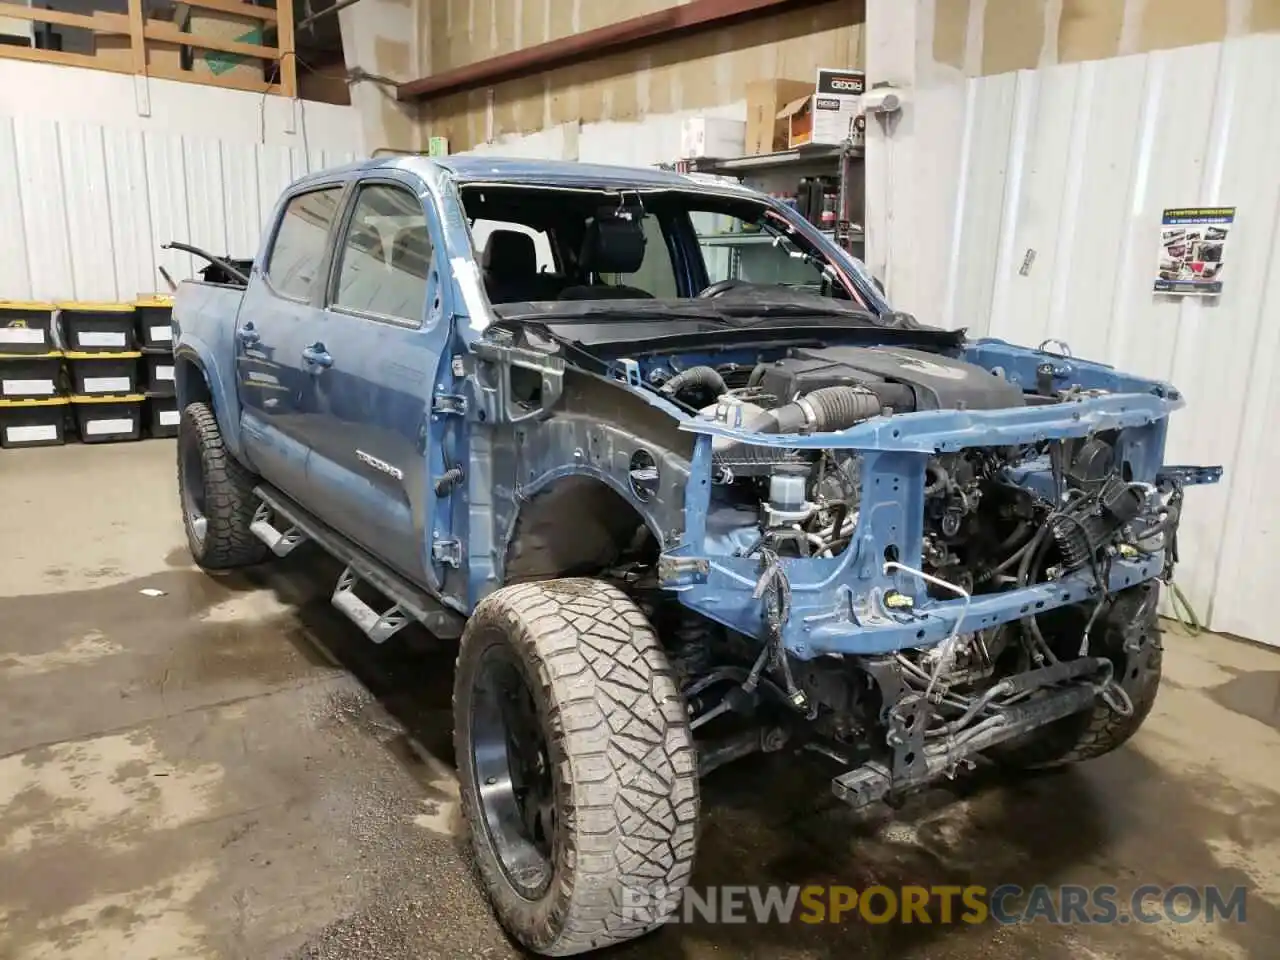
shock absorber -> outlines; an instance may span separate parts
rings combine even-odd
[[[671,663],[683,683],[709,672],[711,665],[710,643],[712,627],[710,621],[682,607],[676,615],[669,648]]]

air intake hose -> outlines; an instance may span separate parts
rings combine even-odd
[[[683,390],[689,387],[696,386],[708,388],[712,391],[715,397],[719,397],[727,391],[726,383],[718,371],[709,366],[699,365],[687,369],[675,375],[660,387],[660,393],[669,396],[676,396]]]
[[[770,411],[762,411],[743,425],[743,429],[762,434],[786,434],[843,429],[880,414],[882,407],[880,397],[866,388],[853,386],[831,386],[815,390],[796,401]],[[791,455],[784,449],[754,446],[736,441],[730,441],[715,449],[713,459],[719,465],[741,468],[746,467],[763,468],[792,460]]]

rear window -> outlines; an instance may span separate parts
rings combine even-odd
[[[299,300],[308,300],[319,278],[329,232],[337,212],[342,190],[337,187],[300,194],[290,199],[285,208],[267,263],[266,274],[273,288],[282,295]]]

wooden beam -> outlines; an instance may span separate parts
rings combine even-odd
[[[691,0],[656,12],[620,21],[595,29],[522,49],[398,85],[396,95],[398,100],[405,101],[434,99],[452,93],[483,88],[499,82],[540,73],[571,64],[599,58],[607,54],[673,40],[698,32],[719,28],[754,17],[783,14],[835,0]],[[856,7],[849,0],[839,0],[850,9],[851,23]]]
[[[182,32],[173,24],[149,20],[144,30],[144,34],[147,39],[185,45],[201,49],[211,50],[276,61],[281,55],[281,49],[236,41],[205,37],[199,34]]]
[[[203,8],[271,22],[276,22],[278,18],[278,11],[273,8],[253,5],[233,0],[184,0],[188,6]],[[288,0],[284,4],[288,9]]]
[[[128,14],[131,56],[135,74],[146,77],[147,71],[147,59],[144,36],[144,23],[143,0],[128,0]]]
[[[282,87],[278,84],[269,84],[265,81],[261,81],[225,76],[218,76],[199,74],[192,71],[173,70],[153,64],[149,68],[151,77],[184,82],[195,83],[208,86],[259,93],[282,94]]]
[[[13,59],[92,69],[125,74],[133,74],[132,65],[110,65],[92,55],[0,44],[0,59]]]
[[[0,2],[0,17],[41,22],[93,30],[96,21],[93,16],[42,9],[4,2]]]
[[[297,97],[297,71],[293,4],[292,0],[279,0],[279,16],[277,26],[277,41],[279,48],[279,74],[284,95],[293,98]]]

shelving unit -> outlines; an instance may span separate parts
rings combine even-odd
[[[679,161],[673,168],[680,172],[734,177],[753,189],[770,194],[791,194],[796,192],[801,178],[814,177],[831,177],[838,185],[835,228],[824,231],[852,254],[862,257],[864,238],[862,225],[865,207],[864,151],[862,146],[848,143],[838,145],[811,145],[765,154],[728,158],[701,158]],[[714,234],[701,238],[704,244],[737,248],[767,242],[769,238],[756,234]]]

